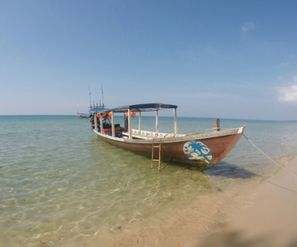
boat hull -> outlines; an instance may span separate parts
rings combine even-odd
[[[243,127],[241,127],[228,132],[220,131],[202,135],[198,134],[187,135],[180,138],[163,138],[146,140],[126,139],[118,138],[104,135],[94,130],[94,131],[100,139],[114,146],[125,149],[138,154],[150,157],[152,156],[152,147],[158,145],[161,147],[161,161],[172,161],[188,163],[217,164],[229,153],[238,141],[243,133]]]

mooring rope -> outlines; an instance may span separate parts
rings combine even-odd
[[[277,162],[267,154],[259,147],[245,134],[243,134],[243,135],[249,143],[261,153],[268,159],[274,163],[275,165],[283,167],[282,166],[282,165]]]
[[[276,166],[288,169],[293,174],[297,177],[297,173],[288,167],[276,161],[271,157],[262,149],[255,144],[246,134],[243,134],[243,135],[250,144],[262,154],[268,159],[276,165]]]
[[[282,185],[272,182],[268,180],[267,179],[268,184],[269,182],[270,184],[280,188],[287,191],[297,194],[297,190],[292,189]]]
[[[280,163],[276,161],[271,157],[264,151],[259,147],[245,134],[243,134],[243,135],[248,142],[257,150],[262,154],[268,159],[272,162],[279,167],[284,168],[290,171],[293,175],[297,177],[297,176],[296,172],[289,168],[290,167],[285,166]],[[273,182],[268,179],[265,181],[277,187],[293,193],[297,194],[297,190],[292,189],[287,187],[283,185],[278,184]]]

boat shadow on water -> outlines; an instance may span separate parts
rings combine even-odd
[[[227,178],[231,178],[236,179],[236,178],[243,179],[248,179],[259,176],[255,173],[237,165],[226,162],[221,162],[217,165],[213,166],[209,166],[205,171],[206,174],[210,176],[218,176]]]
[[[278,246],[274,244],[274,237],[276,236],[270,235],[261,235],[249,237],[248,238],[246,232],[240,231],[222,230],[222,231],[214,233],[211,234],[204,239],[199,245],[199,246],[204,247],[212,246],[231,247],[247,247],[262,246],[260,247],[276,246]],[[292,246],[297,246],[297,239],[294,239],[283,245],[281,246],[294,247]]]

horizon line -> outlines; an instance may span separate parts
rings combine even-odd
[[[217,118],[225,120],[234,120],[253,121],[265,121],[284,122],[297,122],[297,119],[265,119],[247,118],[240,118],[220,117],[206,117],[188,116],[184,116],[180,115],[179,118],[188,118],[207,119],[215,119]],[[77,115],[75,114],[0,114],[0,117],[21,117],[40,116],[66,116],[77,117]],[[159,116],[160,118],[165,117],[169,118],[172,116]],[[141,116],[144,117],[154,117],[152,116]]]

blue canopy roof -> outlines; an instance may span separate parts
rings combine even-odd
[[[155,111],[161,109],[176,109],[177,107],[177,105],[168,104],[160,103],[147,103],[143,104],[138,104],[123,106],[110,109],[106,109],[103,111],[100,112],[127,112],[128,110],[141,112],[146,111]]]

